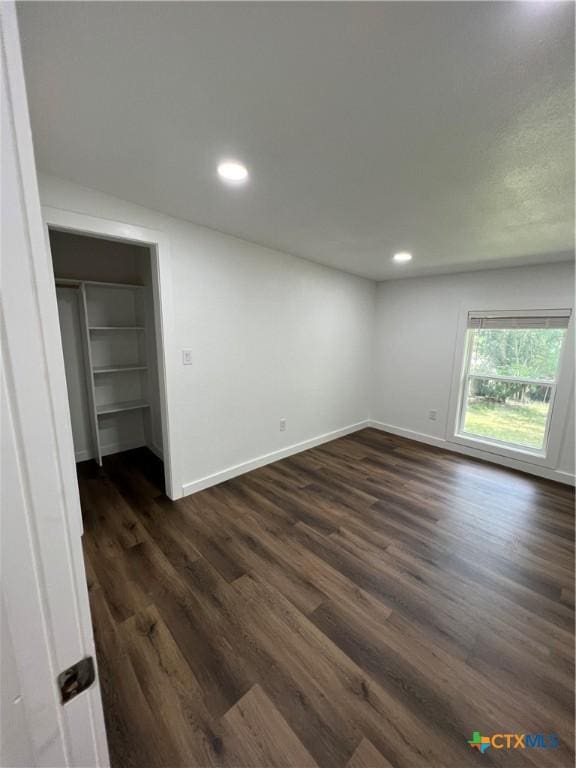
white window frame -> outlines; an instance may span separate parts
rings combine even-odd
[[[458,425],[456,433],[458,437],[477,440],[482,443],[492,444],[499,447],[510,448],[537,456],[546,456],[549,436],[551,418],[555,400],[557,383],[566,337],[564,339],[554,380],[531,379],[520,377],[470,373],[474,333],[481,329],[467,328],[466,349],[464,360],[464,369],[459,400],[459,412]],[[544,433],[543,446],[540,450],[486,436],[476,435],[471,432],[466,432],[464,428],[467,408],[467,394],[469,390],[469,383],[471,379],[491,380],[512,383],[542,386],[550,388],[549,404]]]
[[[469,306],[462,304],[460,309],[454,355],[453,374],[449,400],[446,441],[471,449],[480,456],[482,453],[493,454],[527,464],[533,464],[548,468],[557,467],[565,435],[566,415],[574,395],[574,308],[565,304],[561,307],[570,309],[571,315],[565,337],[552,393],[546,428],[546,438],[543,450],[539,451],[462,432],[463,404],[469,366],[469,358],[471,350],[471,336],[468,332],[468,315],[483,312],[525,312],[527,316],[532,313],[555,309],[549,302],[543,303],[540,299],[520,303],[510,302],[504,307],[500,305]],[[529,383],[543,383],[547,385],[552,383],[529,379]],[[481,378],[500,378],[492,376],[481,376]]]

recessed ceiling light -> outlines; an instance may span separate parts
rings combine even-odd
[[[245,182],[248,178],[248,170],[244,165],[238,162],[228,160],[220,162],[217,169],[220,177],[227,182],[229,182],[237,184]]]
[[[412,254],[408,252],[399,252],[395,254],[394,253],[393,260],[396,262],[400,263],[404,263],[410,261],[412,258]]]

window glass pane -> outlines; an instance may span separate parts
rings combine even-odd
[[[478,436],[539,450],[544,448],[547,417],[550,405],[551,387],[547,385],[509,383],[487,378],[469,378],[464,407],[463,433]]]
[[[494,330],[481,329],[470,331],[473,337],[469,373],[527,378],[551,381],[555,379],[563,340],[566,333],[566,329],[508,329]]]

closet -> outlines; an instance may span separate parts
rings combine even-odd
[[[162,430],[158,380],[158,343],[154,319],[154,304],[149,249],[139,246],[66,232],[50,231],[50,237],[76,461],[94,459],[101,465],[103,456],[145,445],[162,458]]]

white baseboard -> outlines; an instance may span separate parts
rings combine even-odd
[[[93,458],[93,452],[88,449],[84,449],[79,451],[75,451],[75,459],[76,463],[77,463],[89,460]]]
[[[454,452],[466,455],[530,474],[570,485],[576,485],[576,475],[556,469],[541,466],[497,455],[493,453],[472,448],[434,436],[376,421],[371,421],[366,425],[379,430]]]
[[[130,441],[122,443],[112,443],[101,447],[101,455],[104,456],[141,447],[146,446],[146,442],[140,440]],[[94,458],[95,458],[93,452],[88,449],[75,452],[75,459],[76,463]]]
[[[150,443],[151,444],[147,444],[148,449],[158,458],[162,461],[163,461],[163,452],[156,444]]]
[[[146,446],[146,442],[140,439],[141,440],[135,440],[122,443],[112,443],[105,446],[101,446],[101,455],[104,456]]]
[[[367,420],[316,437],[258,457],[188,483],[183,484],[182,489],[183,496],[195,493],[250,471],[341,437],[371,426],[371,422]]]
[[[557,479],[558,481],[569,485],[576,486],[576,475],[572,473],[566,472],[562,470],[555,470],[556,477],[552,479]]]

